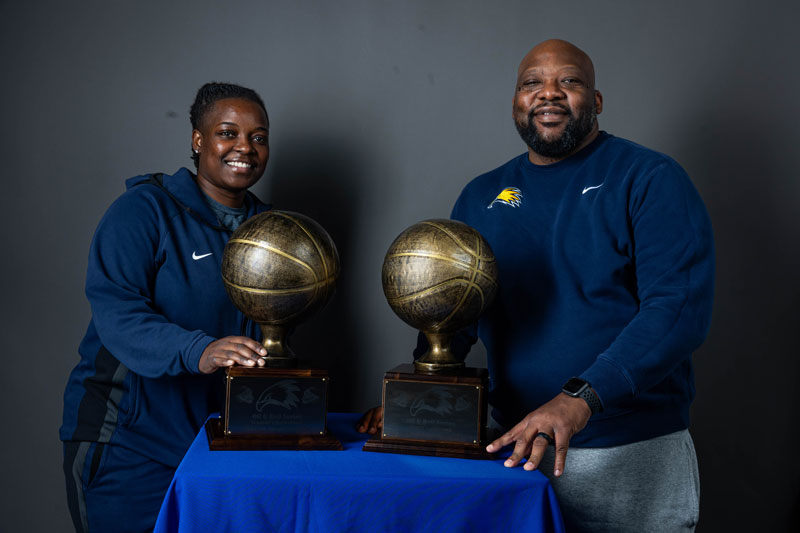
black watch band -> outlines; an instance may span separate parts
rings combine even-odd
[[[570,396],[583,399],[589,407],[593,415],[603,411],[603,407],[599,398],[592,388],[588,381],[575,377],[573,377],[565,383],[561,391]]]

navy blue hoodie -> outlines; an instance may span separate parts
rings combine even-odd
[[[714,263],[712,230],[705,207],[684,170],[671,158],[601,131],[596,140],[575,155],[548,166],[533,165],[525,153],[467,184],[453,210],[452,217],[473,226],[487,239],[498,260],[500,289],[495,304],[479,325],[478,332],[487,349],[491,382],[490,398],[497,420],[509,426],[557,395],[568,378],[578,376],[590,381],[606,408],[570,441],[573,446],[602,447],[640,441],[689,427],[689,406],[694,396],[692,353],[703,341],[709,328],[713,296]]]
[[[222,409],[223,383],[221,373],[202,375],[197,366],[206,345],[223,336],[244,335],[258,339],[259,331],[230,302],[219,274],[223,250],[230,233],[220,225],[189,170],[183,168],[171,176],[164,174],[160,184],[147,175],[127,179],[127,191],[111,205],[99,224],[91,244],[85,291],[91,306],[92,318],[79,349],[81,359],[71,374],[65,392],[61,440],[111,443],[123,446],[166,465],[177,466],[209,413]],[[245,203],[249,217],[269,208],[248,192]]]

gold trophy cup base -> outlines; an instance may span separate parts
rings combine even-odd
[[[414,362],[415,369],[419,372],[435,374],[442,373],[451,373],[459,370],[465,368],[465,364],[462,362],[422,362],[418,360]]]

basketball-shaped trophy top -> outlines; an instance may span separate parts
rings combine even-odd
[[[222,263],[222,277],[229,296],[235,305],[249,318],[260,324],[281,325],[300,321],[324,306],[332,293],[339,273],[339,257],[334,242],[321,226],[309,217],[293,212],[271,210],[252,217],[242,224],[232,235],[225,248]]]
[[[384,293],[393,311],[405,322],[415,328],[427,333],[447,334],[455,332],[476,321],[494,298],[497,288],[497,267],[494,255],[486,240],[473,228],[461,222],[445,219],[434,219],[420,222],[403,231],[390,246],[383,263],[382,278]]]

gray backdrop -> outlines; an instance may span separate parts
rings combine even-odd
[[[188,108],[198,86],[209,80],[232,81],[258,89],[270,110],[272,154],[267,173],[254,192],[279,208],[303,211],[327,228],[339,246],[344,271],[336,298],[323,313],[300,328],[294,338],[300,351],[322,353],[335,377],[334,409],[359,411],[379,402],[380,377],[388,367],[407,360],[416,334],[393,315],[381,292],[380,269],[386,248],[400,231],[421,218],[445,217],[464,182],[525,150],[509,118],[517,62],[534,43],[553,36],[571,40],[593,56],[605,102],[600,128],[670,154],[686,168],[707,204],[715,229],[718,265],[714,317],[709,338],[696,355],[697,389],[692,428],[699,456],[702,481],[701,531],[784,529],[800,518],[800,470],[795,452],[800,313],[798,181],[798,40],[796,2],[685,2],[508,1],[492,6],[477,1],[341,2],[14,2],[0,1],[2,209],[5,247],[2,264],[2,356],[7,363],[0,387],[4,410],[0,526],[3,531],[69,531],[58,438],[63,388],[90,315],[82,290],[88,246],[97,221],[131,175],[153,171],[171,172],[190,163]],[[485,356],[477,349],[470,362],[479,365]]]

